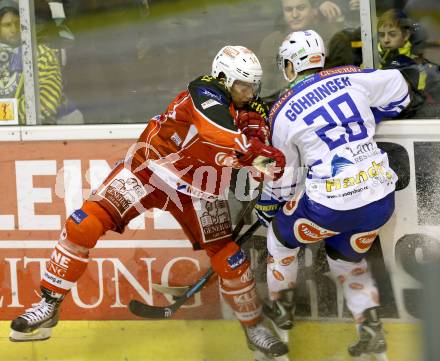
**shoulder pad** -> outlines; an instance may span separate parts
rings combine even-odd
[[[225,86],[215,78],[209,75],[205,75],[197,78],[188,84],[188,88],[192,94],[197,94],[199,98],[213,99],[228,107],[231,102],[231,97]]]

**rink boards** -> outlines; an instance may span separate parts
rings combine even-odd
[[[175,316],[180,321],[154,322],[132,322],[136,318],[128,312],[127,305],[132,297],[156,305],[167,305],[171,300],[152,290],[151,284],[184,285],[194,282],[209,266],[207,258],[200,252],[194,252],[177,224],[165,213],[153,212],[132,222],[123,236],[115,233],[106,235],[93,251],[87,272],[68,297],[63,308],[62,320],[83,320],[73,322],[63,321],[57,329],[60,338],[32,346],[3,344],[0,348],[0,360],[9,360],[3,353],[18,349],[24,360],[51,360],[52,350],[65,350],[73,342],[75,353],[65,352],[73,360],[98,360],[108,349],[107,345],[119,345],[121,339],[134,340],[129,350],[120,345],[120,352],[139,352],[139,359],[156,360],[217,360],[248,359],[250,354],[246,351],[235,358],[230,355],[246,350],[241,332],[235,322],[219,320],[232,318],[229,310],[221,303],[217,284],[215,279]],[[10,320],[39,298],[35,294],[46,261],[59,235],[64,220],[101,181],[116,161],[124,156],[128,147],[142,130],[140,125],[119,126],[33,127],[0,127],[0,188],[2,192],[0,207],[0,320]],[[440,127],[437,121],[391,121],[380,125],[377,139],[390,154],[391,163],[400,177],[396,199],[396,213],[380,234],[380,241],[369,256],[382,298],[381,316],[386,318],[391,340],[391,354],[395,353],[398,360],[419,361],[413,341],[418,338],[417,323],[420,317],[420,282],[418,266],[438,250],[440,195]],[[297,291],[298,316],[307,321],[293,331],[295,342],[293,353],[307,351],[316,356],[301,354],[300,360],[344,360],[346,344],[353,338],[353,326],[346,322],[350,316],[343,303],[341,290],[327,274],[319,247],[312,247],[301,254],[301,272]],[[141,354],[156,347],[167,352],[186,350],[186,345],[194,352],[200,352],[200,358],[179,358],[175,355],[155,358]],[[165,346],[150,333],[155,330],[161,336],[176,329],[176,345],[166,346],[175,339],[167,336]],[[222,335],[216,343],[219,353],[211,353],[210,333]],[[6,342],[7,322],[2,322],[0,340]],[[258,256],[263,247],[260,242],[253,254]],[[260,289],[264,289],[264,277],[258,276]],[[201,330],[201,340],[193,339]],[[115,335],[104,339],[104,333]],[[263,273],[261,266],[257,264],[256,269]]]

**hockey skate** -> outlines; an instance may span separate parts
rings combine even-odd
[[[269,318],[274,325],[281,330],[287,331],[293,328],[293,317],[292,310],[286,307],[279,301],[272,301],[270,306],[269,304],[264,304],[263,313],[264,311],[265,316]]]
[[[363,312],[367,319],[358,327],[359,337],[358,341],[348,347],[348,353],[356,360],[370,360],[372,355],[377,361],[388,361],[386,354],[387,347],[381,322],[376,315],[375,309],[370,309]]]
[[[288,348],[286,344],[285,344],[273,335],[272,331],[261,322],[254,326],[244,328],[247,340],[248,346],[250,350],[255,351],[256,356],[257,358],[261,352],[268,360],[274,359],[277,360],[278,357],[288,354]],[[264,360],[261,354],[259,360]]]
[[[59,315],[59,307],[63,298],[64,297],[52,297],[52,293],[46,289],[42,289],[42,294],[41,301],[25,311],[26,312],[15,319],[11,322],[11,331],[9,337],[10,341],[16,342],[37,341],[45,340],[51,337],[52,328],[58,323]]]
[[[294,324],[294,320],[295,304],[293,298],[294,294],[292,289],[288,289],[281,292],[281,296],[279,300],[273,301],[265,302],[263,306],[263,312],[266,317],[270,320],[273,327],[278,336],[283,342],[288,343],[289,335],[289,330],[293,328]]]

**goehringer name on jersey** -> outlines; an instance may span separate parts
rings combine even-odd
[[[324,84],[318,86],[314,89],[308,92],[303,96],[295,101],[291,101],[287,104],[291,107],[286,111],[285,116],[292,122],[296,120],[298,115],[300,115],[303,111],[316,104],[320,102],[332,94],[351,85],[348,75],[344,77],[338,77],[334,79],[328,81]]]

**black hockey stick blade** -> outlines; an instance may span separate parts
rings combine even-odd
[[[151,306],[143,303],[137,300],[131,300],[129,304],[129,309],[133,314],[143,318],[158,319],[164,319],[169,318],[173,315],[174,311],[180,307],[180,304],[175,310],[176,302],[169,307],[161,307]]]
[[[146,304],[136,300],[131,300],[129,304],[129,308],[132,313],[140,317],[146,318],[159,319],[170,318],[174,313],[177,310],[193,295],[202,289],[203,287],[208,281],[214,272],[210,267],[207,272],[193,285],[185,292],[180,296],[174,298],[176,302],[166,307],[154,306]]]
[[[153,319],[162,319],[170,317],[172,314],[172,310],[168,308],[163,308],[153,307],[134,299],[129,302],[129,310],[135,315],[141,317],[145,317]]]
[[[148,305],[137,300],[131,300],[129,304],[129,310],[135,315],[143,318],[156,319],[164,319],[171,318],[178,309],[191,297],[196,293],[200,291],[209,280],[214,273],[213,269],[209,268],[207,272],[193,285],[189,287],[187,291],[180,296],[175,298],[175,303],[165,307]],[[262,224],[257,220],[253,225],[251,225],[247,231],[235,242],[240,245],[241,245],[247,241]]]

